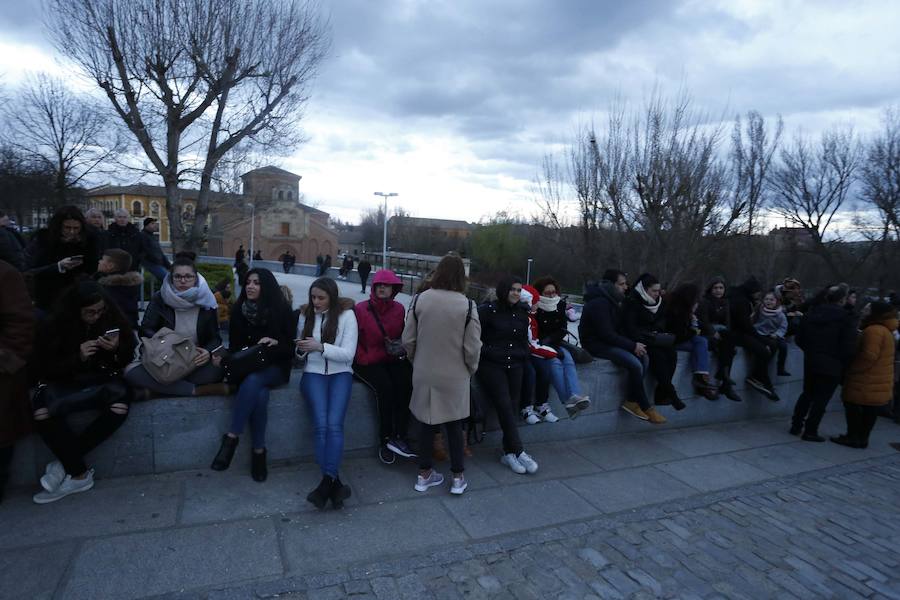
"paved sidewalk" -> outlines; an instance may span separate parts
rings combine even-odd
[[[319,479],[313,464],[274,467],[266,484],[255,484],[246,473],[189,472],[98,481],[94,490],[44,507],[32,504],[29,490],[15,491],[0,509],[0,598],[137,598],[158,596],[184,598],[484,598],[900,598],[900,455],[887,445],[900,439],[900,427],[880,419],[868,451],[797,441],[780,421],[758,421],[529,447],[542,469],[534,476],[518,476],[499,465],[496,447],[478,447],[466,470],[471,487],[463,497],[451,497],[444,486],[419,495],[412,488],[415,464],[382,465],[373,457],[350,457],[343,472],[355,493],[343,512],[315,511],[303,498]],[[839,433],[842,414],[827,414],[822,432]]]

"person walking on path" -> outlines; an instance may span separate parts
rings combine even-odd
[[[879,409],[889,403],[892,397],[894,379],[895,333],[898,327],[897,308],[887,302],[872,302],[868,308],[868,315],[862,321],[863,329],[857,354],[846,371],[842,389],[842,400],[844,405],[847,430],[845,434],[830,438],[832,442],[849,447],[862,449],[867,448],[870,434],[876,422]],[[851,323],[856,323],[856,315],[847,310]]]
[[[297,352],[307,359],[299,386],[313,423],[316,461],[322,474],[321,482],[307,497],[308,501],[321,510],[330,499],[334,509],[340,509],[351,494],[351,488],[341,482],[339,474],[344,444],[344,421],[352,390],[352,363],[357,351],[358,329],[352,300],[340,297],[337,285],[332,278],[320,277],[310,286],[308,303],[301,307],[297,325],[296,344]]]
[[[0,288],[0,503],[9,475],[9,469],[14,453],[14,443],[31,431],[31,418],[26,371],[26,361],[31,352],[34,340],[34,314],[23,275],[12,265],[0,260],[0,280],[3,284]]]
[[[396,455],[406,458],[417,457],[406,442],[410,415],[409,406],[412,389],[412,368],[406,357],[404,349],[399,344],[404,326],[405,308],[395,299],[403,287],[402,281],[389,269],[376,272],[372,286],[370,299],[355,305],[354,309],[359,330],[359,337],[353,366],[354,374],[374,391],[379,421],[379,459],[386,464],[394,463]]]
[[[364,259],[360,261],[357,268],[361,283],[362,294],[365,294],[369,275],[372,269],[372,267],[368,260],[364,258]]]
[[[246,252],[242,244],[241,244],[238,249],[235,253],[235,257],[234,266],[236,267],[244,262],[245,256],[246,256]],[[145,223],[146,225],[146,218]]]
[[[791,435],[802,435],[803,441],[824,442],[825,438],[819,435],[818,428],[828,403],[842,379],[845,370],[853,357],[856,346],[856,332],[851,318],[843,308],[848,288],[844,283],[827,288],[820,294],[822,301],[814,305],[803,317],[796,337],[797,343],[804,353],[803,390],[795,405],[790,430]]]
[[[463,421],[470,416],[470,381],[478,366],[482,344],[480,320],[472,302],[464,295],[467,283],[464,265],[458,256],[448,255],[441,259],[431,280],[431,287],[414,298],[406,317],[402,340],[408,356],[413,365],[413,390],[410,408],[418,423],[419,471],[415,486],[416,491],[423,492],[444,482],[443,475],[432,468],[432,449],[435,436],[444,424],[450,453],[452,477],[451,493],[458,495],[465,491]]]
[[[530,350],[528,342],[529,320],[528,310],[520,304],[522,283],[517,277],[504,277],[496,286],[497,299],[478,306],[482,346],[477,376],[486,397],[494,406],[503,435],[502,444],[504,453],[499,462],[518,474],[535,473],[538,469],[538,463],[525,452],[519,435],[516,415],[521,399],[525,361],[529,360]]]

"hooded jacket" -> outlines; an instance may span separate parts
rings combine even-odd
[[[394,300],[402,289],[403,283],[391,270],[381,270],[376,273],[372,283],[369,300],[356,304],[354,308],[359,334],[354,363],[361,365],[370,365],[404,360],[387,354],[384,343],[385,336],[391,339],[401,339],[404,326],[405,312],[403,305]],[[380,284],[392,286],[393,290],[390,299],[380,299],[375,296],[375,288]],[[384,334],[378,324],[378,320],[384,329]]]
[[[821,304],[815,306],[803,317],[796,338],[797,345],[804,351],[804,371],[832,377],[840,377],[855,353],[856,331],[852,321],[842,307],[835,304]]]
[[[598,355],[603,347],[617,347],[630,352],[634,350],[636,342],[621,334],[621,306],[624,298],[615,287],[614,282],[604,281],[598,286],[588,286],[584,299],[585,303],[578,329],[581,345],[592,354]]]
[[[128,272],[106,273],[95,273],[94,278],[108,293],[135,329],[138,327],[138,306],[141,296],[141,287],[143,280],[140,274],[133,271]]]
[[[898,320],[895,315],[878,319],[869,319],[864,322],[864,326],[857,354],[848,368],[842,389],[842,400],[847,403],[870,406],[880,406],[888,404],[893,396],[895,343],[893,333],[898,329]]]
[[[480,360],[482,364],[486,362],[506,368],[521,366],[531,353],[528,342],[529,318],[527,309],[520,303],[511,306],[507,301],[509,290],[498,286],[497,291],[498,300],[482,304],[477,308],[481,327],[481,338],[482,344]]]

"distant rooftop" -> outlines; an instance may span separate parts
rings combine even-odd
[[[441,219],[393,216],[389,219],[389,223],[394,222],[399,226],[447,229],[474,229],[473,225],[465,221],[457,220]]]

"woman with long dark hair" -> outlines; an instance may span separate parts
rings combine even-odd
[[[482,345],[480,360],[477,376],[487,398],[493,403],[503,434],[503,455],[500,462],[518,474],[535,473],[539,465],[524,450],[518,431],[518,426],[515,415],[520,403],[524,372],[524,364],[531,354],[528,342],[529,311],[520,304],[522,281],[512,276],[500,280],[496,286],[497,300],[478,306]]]
[[[241,381],[236,395],[230,428],[223,436],[220,448],[211,466],[212,470],[225,470],[230,466],[239,438],[248,422],[251,428],[252,448],[251,475],[256,482],[266,481],[267,473],[265,436],[267,424],[267,409],[270,388],[283,384],[289,379],[293,352],[291,311],[284,299],[274,275],[267,269],[256,268],[248,271],[245,284],[231,314],[229,337],[229,351],[234,352],[256,345],[262,346],[266,360],[264,365]]]
[[[714,401],[718,396],[718,387],[709,378],[710,361],[708,339],[701,335],[701,327],[696,314],[700,297],[700,287],[693,283],[685,283],[679,285],[666,296],[665,317],[666,330],[675,336],[675,350],[689,352],[693,386],[697,394]]]
[[[132,395],[122,376],[122,369],[133,359],[135,339],[129,322],[103,288],[94,281],[82,281],[69,288],[59,299],[56,307],[39,334],[32,367],[40,384],[32,403],[35,428],[57,459],[48,465],[40,482],[45,491],[34,496],[34,502],[41,504],[56,501],[70,494],[89,490],[93,485],[93,470],[88,468],[84,456],[111,436],[126,420]],[[67,414],[96,408],[99,413],[92,423],[79,434],[73,433],[66,421]]]
[[[58,209],[51,218],[46,229],[39,230],[26,251],[27,271],[32,274],[34,282],[35,306],[44,311],[49,311],[60,294],[75,281],[89,276],[96,272],[100,254],[95,232],[88,226],[80,209],[74,206],[63,206]]]
[[[339,297],[337,284],[330,277],[320,277],[311,285],[307,304],[301,307],[297,326],[296,347],[298,353],[306,356],[306,363],[300,385],[300,389],[311,416],[315,438],[315,455],[322,474],[320,484],[307,496],[307,500],[321,510],[330,499],[335,509],[339,509],[351,494],[351,488],[341,482],[339,474],[344,442],[344,421],[352,387],[352,363],[357,350],[358,327],[352,300]]]

